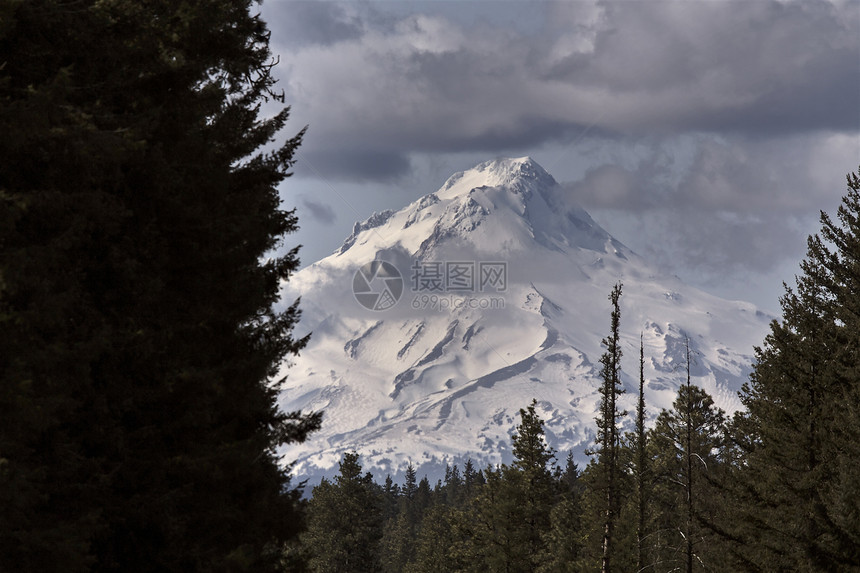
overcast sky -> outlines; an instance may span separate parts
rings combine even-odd
[[[564,186],[566,193],[623,243],[688,282],[719,295],[753,302],[777,312],[782,280],[792,282],[809,233],[816,231],[819,210],[834,211],[846,188],[845,175],[860,165],[860,1],[597,1],[533,2],[519,1],[341,2],[301,0],[266,0],[262,7],[280,63],[276,71],[292,112],[292,130],[310,125],[293,177],[281,187],[285,202],[297,207],[302,230],[287,240],[302,243],[303,265],[329,255],[350,232],[353,224],[377,210],[400,207],[438,188],[450,174],[494,157],[531,155]]]

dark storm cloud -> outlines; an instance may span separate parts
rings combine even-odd
[[[586,126],[598,133],[626,136],[659,135],[670,137],[692,131],[732,134],[753,138],[826,130],[855,133],[860,126],[858,55],[860,51],[859,13],[850,3],[842,6],[823,1],[790,3],[764,0],[753,2],[590,2],[534,3],[534,10],[546,12],[543,28],[530,31],[493,23],[459,22],[449,15],[413,14],[380,19],[378,11],[353,12],[337,4],[296,3],[316,18],[299,19],[303,27],[319,22],[315,33],[327,39],[283,54],[287,97],[303,123],[309,123],[321,142],[336,141],[339,147],[365,148],[369,137],[379,154],[396,153],[469,151],[497,154],[516,147],[534,147],[577,137]],[[503,10],[514,3],[492,3],[492,10]],[[362,162],[354,163],[368,176]]]
[[[857,46],[856,40],[852,36],[856,30],[858,14],[847,6],[841,10],[828,1],[790,2],[769,1],[684,1],[626,2],[600,2],[600,17],[592,29],[588,49],[560,48],[547,59],[549,76],[571,82],[603,86],[614,91],[662,91],[674,85],[696,85],[714,74],[712,87],[737,88],[743,86],[750,91],[767,87],[773,79],[795,71],[826,54]],[[580,16],[578,3],[552,4],[558,38],[565,38],[564,21]]]
[[[632,131],[705,130],[750,133],[799,131],[810,129],[857,129],[860,125],[857,101],[860,85],[858,70],[858,10],[848,8],[841,10],[829,2],[794,2],[759,1],[753,2],[628,2],[603,4],[605,24],[594,35],[592,52],[574,52],[545,67],[544,78],[582,86],[591,86],[616,94],[638,94],[643,104],[638,115],[634,110],[624,112],[625,122],[618,127]]]
[[[302,204],[307,210],[311,218],[323,224],[330,225],[334,223],[336,219],[336,215],[331,206],[315,201],[304,196],[301,200]]]
[[[276,36],[273,42],[280,46],[289,47],[290,49],[311,44],[320,44],[327,45],[350,39],[358,39],[362,33],[362,25],[358,17],[352,14],[342,5],[334,2],[311,0],[306,1],[272,2],[266,4],[266,18],[270,28]]]
[[[299,152],[299,159],[294,170],[297,176],[308,176],[331,180],[349,179],[355,182],[375,181],[390,182],[396,181],[410,172],[411,166],[408,156],[394,152],[357,149],[333,149],[314,149]]]

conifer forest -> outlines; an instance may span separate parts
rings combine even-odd
[[[860,572],[860,172],[850,173],[838,213],[822,215],[795,280],[784,289],[780,317],[756,351],[753,373],[739,394],[743,409],[729,416],[689,377],[694,357],[686,345],[687,375],[670,409],[657,412],[649,404],[643,366],[649,358],[643,348],[623,364],[639,363],[639,391],[635,411],[620,409],[624,284],[608,293],[597,413],[586,464],[549,447],[535,402],[523,405],[510,445],[511,463],[450,465],[435,484],[409,466],[403,481],[380,480],[363,469],[360,451],[344,454],[337,475],[315,484],[300,483],[291,472],[288,446],[304,441],[325,423],[324,412],[284,412],[277,407],[279,366],[305,348],[308,338],[293,333],[301,314],[300,300],[279,307],[279,286],[299,269],[298,248],[280,248],[299,223],[295,209],[282,206],[278,188],[288,180],[307,132],[289,121],[290,111],[274,79],[270,31],[252,0],[0,0],[0,573],[271,572],[357,573],[368,572],[791,572]]]

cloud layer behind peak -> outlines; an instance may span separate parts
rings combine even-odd
[[[327,236],[369,215],[368,209],[395,208],[435,188],[450,174],[492,157],[532,155],[611,232],[681,276],[698,275],[700,287],[712,282],[737,283],[759,273],[773,273],[798,260],[820,209],[833,210],[844,190],[844,175],[860,164],[860,5],[856,1],[798,0],[517,1],[337,2],[306,0],[269,0],[262,6],[281,65],[276,68],[296,125],[310,125],[291,184],[314,185],[314,203],[305,205],[311,218],[328,226]],[[745,299],[741,288],[720,292]],[[313,261],[323,252],[312,252],[305,260]],[[766,278],[778,286],[783,278]]]

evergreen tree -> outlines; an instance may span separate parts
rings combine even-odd
[[[459,468],[455,465],[451,466],[446,465],[445,486],[444,485],[445,497],[445,502],[452,506],[458,506],[462,501],[464,495],[463,486],[463,478],[461,477]]]
[[[464,540],[457,522],[463,519],[460,511],[452,506],[444,504],[437,504],[430,508],[424,518],[415,540],[415,559],[406,570],[418,573],[433,573],[452,572],[465,570],[469,564],[463,560],[460,549]]]
[[[416,483],[416,471],[410,462],[406,469],[405,480],[398,503],[398,515],[385,523],[382,540],[380,546],[380,556],[384,571],[403,571],[415,560],[416,540],[425,512],[432,504],[434,495],[430,488],[428,480],[426,476]]]
[[[553,450],[546,444],[542,421],[535,411],[536,405],[534,400],[531,405],[520,411],[521,421],[512,437],[514,460],[511,465],[502,465],[496,468],[489,467],[483,472],[487,482],[480,487],[480,492],[469,505],[465,523],[461,522],[462,535],[465,539],[460,557],[462,561],[472,563],[472,570],[485,570],[515,572],[530,572],[538,570],[547,558],[545,539],[550,528],[550,514],[555,501],[557,489],[552,469]]]
[[[482,472],[485,482],[480,488],[479,492],[471,501],[456,525],[463,538],[461,546],[457,548],[460,557],[469,565],[465,570],[470,572],[493,571],[509,571],[511,566],[509,536],[504,526],[508,521],[505,517],[511,514],[512,504],[503,487],[502,471],[500,467],[487,466]]]
[[[380,540],[382,536],[382,518],[381,501],[369,473],[362,475],[357,452],[345,453],[339,465],[339,474],[332,483],[325,479],[313,490],[313,496],[309,503],[307,529],[302,535],[302,541],[312,555],[309,562],[311,571],[319,573],[361,572],[374,573],[380,570],[378,555]]]
[[[275,455],[277,446],[302,439],[320,420],[277,411],[274,376],[281,361],[306,343],[289,336],[299,313],[295,304],[281,313],[274,310],[280,283],[299,265],[295,250],[271,257],[280,237],[296,228],[294,212],[280,210],[277,186],[286,177],[302,134],[270,146],[287,121],[287,108],[263,118],[260,104],[275,97],[268,31],[248,0],[176,1],[0,0],[0,391],[0,569],[11,571],[159,571],[270,570],[277,566],[278,548],[301,527],[297,497]]]
[[[657,481],[653,499],[660,509],[657,520],[656,571],[669,571],[720,570],[719,541],[710,529],[715,520],[715,502],[721,494],[717,487],[720,461],[719,454],[725,430],[724,412],[713,404],[713,400],[706,392],[691,383],[689,345],[687,340],[687,382],[680,387],[671,411],[661,411],[649,440],[653,446],[654,470]]]
[[[417,527],[423,518],[424,513],[433,503],[433,493],[430,487],[429,480],[426,475],[419,481],[411,506],[410,522],[413,527]]]
[[[408,566],[414,559],[416,540],[416,529],[405,512],[401,512],[385,522],[380,543],[379,555],[382,572],[395,573],[407,570]]]
[[[463,482],[464,496],[466,500],[470,500],[476,494],[478,489],[484,482],[483,476],[480,470],[475,469],[471,459],[468,459],[464,466],[463,477]]]
[[[569,492],[579,495],[581,494],[582,485],[580,482],[581,473],[577,464],[574,459],[572,451],[569,451],[566,458],[564,469],[560,477],[560,480],[563,493]]]
[[[555,502],[556,486],[552,473],[554,451],[547,445],[543,427],[544,423],[536,413],[537,403],[535,399],[526,409],[520,409],[521,421],[512,437],[512,441],[514,460],[511,466],[503,469],[504,476],[516,505],[516,511],[513,517],[512,540],[515,544],[515,552],[527,560],[527,570],[533,571],[538,569],[546,557],[544,537],[549,529],[551,510]]]
[[[646,413],[644,391],[645,380],[644,371],[644,340],[640,333],[639,386],[639,395],[637,405],[635,424],[635,433],[633,441],[633,451],[632,474],[635,481],[636,523],[636,571],[642,571],[649,560],[647,554],[645,539],[647,535],[649,494],[651,475],[650,461],[648,456],[645,423]]]
[[[405,474],[405,479],[404,484],[401,490],[403,498],[410,501],[414,499],[417,489],[417,477],[415,469],[411,462],[410,462],[407,467]]]
[[[738,417],[736,439],[746,454],[737,474],[739,498],[735,550],[749,570],[836,571],[860,571],[860,503],[856,494],[860,478],[860,426],[857,413],[860,409],[860,266],[860,181],[857,174],[848,174],[848,191],[839,208],[837,222],[822,212],[820,234],[809,237],[808,250],[794,289],[787,287],[781,300],[783,320],[774,322],[762,348],[758,349],[754,373],[740,395],[748,412]]]
[[[569,451],[565,468],[558,478],[558,487],[560,494],[550,512],[550,526],[544,535],[545,555],[539,571],[557,573],[572,573],[580,571],[579,564],[582,554],[584,538],[582,528],[582,504],[583,486],[580,480],[580,472]]]
[[[383,520],[387,521],[391,518],[396,516],[398,512],[398,505],[400,494],[400,487],[395,483],[394,483],[389,473],[386,478],[382,491],[383,499]]]
[[[622,478],[619,458],[620,442],[617,421],[627,413],[617,409],[617,397],[624,392],[620,380],[622,351],[619,344],[620,336],[620,299],[622,286],[619,282],[613,289],[609,297],[612,307],[610,333],[602,342],[606,350],[602,357],[599,415],[596,419],[597,435],[594,449],[587,452],[594,457],[587,482],[592,489],[592,493],[602,498],[600,502],[592,502],[592,508],[598,508],[601,515],[600,558],[602,573],[608,573],[613,570],[614,537],[616,524],[621,505],[621,482]]]

